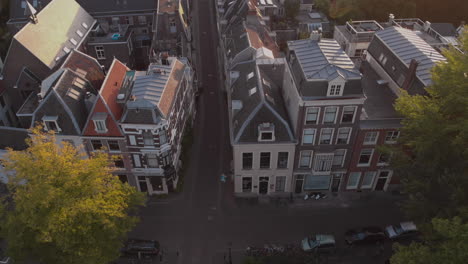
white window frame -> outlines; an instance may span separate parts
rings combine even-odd
[[[336,166],[343,167],[344,163],[346,159],[347,149],[336,149],[334,152],[334,157],[332,162],[332,166]],[[344,150],[343,157],[340,164],[334,164],[335,162],[335,157],[337,156],[336,153],[337,151],[341,151]]]
[[[353,124],[355,121],[356,116],[357,106],[344,106],[343,109],[342,114],[340,119],[340,123],[351,124]],[[343,122],[344,112],[345,114],[346,108],[354,108],[352,121],[350,122]]]
[[[379,153],[379,155],[377,159],[377,166],[388,166],[390,162],[392,155],[390,154],[389,153],[388,162],[380,162],[380,157],[385,154],[388,154],[386,153]]]
[[[309,128],[305,128],[303,131],[302,141],[302,145],[315,145],[317,129]],[[304,140],[306,135],[306,131],[311,131],[314,133],[312,134],[308,134],[309,136],[312,135],[312,141],[309,143]]]
[[[277,169],[288,169],[289,165],[289,159],[290,155],[288,151],[279,151],[277,154],[277,163],[276,165]],[[287,167],[281,168],[278,166],[279,161],[280,153],[287,153],[286,166]]]
[[[259,153],[259,169],[263,170],[270,169],[271,169],[272,165],[272,153],[267,151],[263,151]],[[262,153],[269,153],[269,166],[267,167],[262,167],[262,162],[261,164],[262,158]]]
[[[338,130],[336,139],[335,144],[338,145],[339,136],[340,136],[340,131],[345,129],[349,129],[349,131],[347,135],[346,142],[345,144],[339,144],[340,145],[345,145],[349,144],[350,139],[351,137],[352,131],[352,127],[341,127],[339,128],[338,129]]]
[[[338,112],[339,112],[339,107],[337,106],[327,106],[329,107],[325,107],[323,117],[322,124],[336,124]],[[334,118],[333,122],[326,123],[325,121],[327,113],[327,109],[331,109],[329,108],[334,108],[336,109]]]
[[[306,110],[304,119],[304,123],[305,125],[309,125],[318,124],[320,115],[320,109],[321,111],[320,107],[307,107]],[[309,113],[308,115],[309,110],[313,110],[311,109],[317,109],[316,118],[315,122],[312,123],[308,123],[308,117]]]
[[[346,184],[346,189],[350,190],[355,189],[357,189],[359,185],[361,179],[362,173],[360,172],[350,172],[348,176],[348,178]],[[358,175],[357,180],[355,185],[349,185],[350,181],[349,181],[351,177],[351,174],[356,174]]]
[[[374,149],[373,149],[363,148],[365,149],[361,149],[359,157],[357,162],[357,167],[367,167],[371,165],[369,164],[371,164],[374,152]],[[359,163],[360,159],[360,158],[362,155],[363,151],[365,151],[366,150],[371,150],[371,151],[368,163],[366,164],[363,163]]]
[[[377,173],[376,171],[367,171],[363,173],[365,174],[364,175],[361,183],[361,187],[359,188],[364,189],[372,189],[374,184]],[[372,173],[372,179],[370,183],[371,184],[365,185],[363,185],[364,181],[364,178],[365,180],[367,174],[370,174],[368,173]]]
[[[141,168],[142,166],[142,165],[141,161],[140,156],[139,154],[132,154],[132,155],[134,162],[134,166],[137,168]]]
[[[320,132],[320,135],[318,145],[331,145],[333,143],[334,129],[335,128],[322,128]],[[330,140],[331,141],[327,144],[328,143],[321,143],[322,141],[323,131],[327,129],[331,129]]]
[[[375,145],[377,143],[379,136],[379,131],[367,131],[364,136],[363,143],[363,145]],[[374,141],[366,141],[368,133],[369,134],[371,133],[375,133],[375,136]]]
[[[263,142],[268,142],[275,141],[275,136],[274,131],[260,131],[258,141]],[[262,135],[265,133],[271,133],[272,136],[271,139],[262,139]]]
[[[391,131],[387,131],[385,137],[385,143],[388,144],[395,144],[400,135],[400,131],[398,130],[393,130]],[[394,137],[394,140],[388,140],[387,138],[389,137],[388,133],[392,133],[392,134],[391,138],[393,139]],[[395,133],[397,134],[395,138]]]
[[[129,144],[132,146],[133,146],[137,145],[136,136],[134,135],[130,135],[128,136],[129,140]]]
[[[107,140],[106,144],[107,142],[108,151],[111,152],[120,152],[121,150],[120,145],[118,140]],[[118,145],[119,150],[112,150],[111,151],[109,142],[111,141],[113,141],[117,142],[117,147]]]
[[[252,152],[242,152],[241,155],[241,169],[244,170],[250,170],[254,169],[254,153]],[[244,168],[244,154],[252,154],[251,160],[251,164],[250,168]]]
[[[345,83],[346,82],[340,81],[331,81],[333,82],[329,82],[327,93],[327,96],[342,96],[343,94]],[[339,89],[338,94],[337,91],[338,87]]]
[[[333,161],[334,153],[317,153],[314,155],[313,170],[314,172],[323,173],[327,173],[331,171],[333,166]],[[327,165],[325,170],[317,170],[319,166],[320,168],[321,162],[328,163],[324,165]]]
[[[48,125],[46,124],[49,122],[54,122],[57,129],[56,133],[57,132],[61,132],[62,131],[57,122],[58,118],[58,116],[43,116],[42,119],[44,127],[44,130],[48,131],[54,129],[50,129]]]
[[[105,54],[104,47],[102,46],[95,46],[95,48],[97,59],[103,60],[101,59],[106,59]]]
[[[95,131],[98,133],[107,133],[108,131],[105,120],[93,120],[95,128]],[[99,129],[100,127],[101,125],[103,129]]]
[[[298,168],[310,168],[311,166],[313,155],[313,151],[311,150],[302,150],[304,151],[300,151],[300,155],[298,164]],[[300,166],[303,164],[301,164],[304,152],[305,154],[306,152],[310,153],[309,159],[309,163],[307,167],[303,166]]]

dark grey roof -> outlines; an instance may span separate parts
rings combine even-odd
[[[438,62],[447,60],[441,54],[432,47],[414,31],[399,27],[392,26],[378,32],[374,35],[381,40],[408,68],[412,59],[416,60],[419,63],[416,72],[417,77],[422,81],[425,86],[432,84],[430,69]]]
[[[227,0],[225,1],[224,10],[225,12],[223,17],[221,18],[226,21],[227,23],[223,28],[222,30],[224,33],[225,29],[228,29],[233,25],[243,21],[245,18],[248,12],[249,8],[248,6],[249,0]]]
[[[380,78],[379,76],[372,68],[368,63],[364,61],[362,67],[364,73],[362,81],[362,85],[366,99],[364,103],[363,109],[360,120],[383,120],[390,119],[401,118],[395,110],[393,105],[397,97],[391,90],[387,85],[380,85],[376,83]]]
[[[23,150],[27,148],[27,145],[25,141],[29,136],[28,130],[24,129],[0,126],[0,149],[12,148],[14,150]]]
[[[76,0],[84,9],[93,14],[96,13],[117,12],[121,12],[130,13],[134,11],[154,11],[157,9],[157,5],[158,1],[156,0],[96,0]]]
[[[228,58],[234,58],[237,54],[251,46],[249,41],[247,32],[243,22],[241,22],[232,26],[226,33],[226,53]]]
[[[258,142],[258,128],[261,123],[270,123],[274,124],[275,130],[275,142],[293,142],[294,138],[290,126],[289,120],[280,91],[283,81],[283,76],[285,68],[284,60],[280,60],[284,63],[257,65],[256,61],[250,61],[238,64],[232,69],[232,73],[239,74],[232,85],[231,101],[242,102],[242,108],[232,115],[232,122],[231,127],[233,142],[239,143]]]
[[[25,0],[11,0],[9,1],[10,15],[10,19],[14,19],[25,18],[25,10],[23,2]],[[48,4],[52,0],[39,0],[38,2],[37,0],[37,5],[33,7],[38,11],[38,12]],[[32,5],[34,2],[30,0],[28,0]]]
[[[449,23],[431,23],[430,27],[443,36],[457,37],[456,36],[456,29],[453,24]]]
[[[129,109],[127,108],[124,115],[122,119],[122,123],[139,124],[157,124],[161,120],[160,115],[157,114],[158,111],[156,107],[144,109],[135,108]]]

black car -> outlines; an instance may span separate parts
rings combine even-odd
[[[384,242],[387,238],[382,228],[374,226],[370,226],[368,227],[364,227],[360,229],[358,229],[348,230],[345,234],[345,239],[347,243],[347,244],[351,245],[358,244],[374,244]]]
[[[136,256],[141,255],[139,256],[153,255],[155,256],[159,254],[160,250],[160,245],[158,241],[152,240],[130,239],[128,240],[127,240],[124,246],[121,250],[122,255],[127,256]]]

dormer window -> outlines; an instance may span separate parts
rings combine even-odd
[[[258,130],[259,132],[258,141],[262,142],[265,141],[273,141],[275,140],[274,129],[274,125],[271,123],[263,123],[259,125]]]
[[[95,131],[98,133],[104,133],[108,132],[108,130],[106,126],[107,113],[95,113],[92,118],[93,121],[95,126]]]
[[[342,96],[343,92],[344,83],[332,82],[329,83],[329,84],[327,96]]]
[[[60,127],[59,127],[57,122],[58,118],[57,116],[44,116],[42,119],[42,120],[44,124],[44,129],[47,131],[54,131],[59,132],[61,131]]]

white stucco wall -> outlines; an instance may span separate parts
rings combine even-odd
[[[242,186],[242,177],[252,177],[252,188],[251,193],[258,194],[259,188],[259,177],[269,177],[269,181],[268,194],[274,194],[275,192],[276,176],[286,176],[285,192],[292,192],[292,175],[294,163],[295,145],[294,143],[277,144],[274,143],[270,144],[237,144],[233,146],[234,164],[234,171],[235,193],[239,194],[243,193]],[[253,152],[253,168],[248,170],[242,170],[242,154],[247,152]],[[289,152],[288,159],[288,165],[286,169],[278,169],[277,166],[278,152]],[[260,169],[260,152],[271,152],[270,163],[270,169]]]

